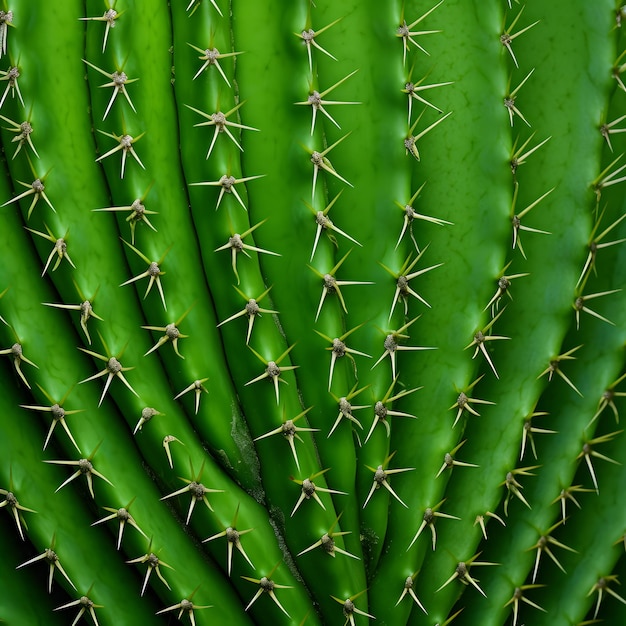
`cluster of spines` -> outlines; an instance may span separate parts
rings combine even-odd
[[[319,384],[319,376],[314,386],[312,385],[311,387],[316,394],[322,394],[327,382],[332,386],[334,380],[334,385],[336,385],[335,389],[339,389],[342,387],[338,386],[342,384],[345,386],[345,390],[343,398],[349,400],[356,396],[357,392],[363,392],[367,386],[365,384],[361,385],[357,385],[353,386],[346,381],[350,381],[350,370],[348,367],[348,374],[344,370],[342,378],[339,377],[340,372],[337,372],[336,379],[330,375],[328,379],[324,376],[322,385]],[[271,359],[280,366],[280,365],[284,366],[280,369],[286,370],[286,367],[292,367],[289,365],[287,365],[287,361],[283,361],[282,359],[287,357],[290,350],[291,350],[291,346],[288,344],[282,346],[279,352],[274,352],[266,351],[264,352],[265,356],[260,352],[256,353],[261,357],[260,359],[267,368],[266,374],[260,378],[269,378],[273,383],[274,381],[277,389],[279,385],[277,377],[272,376],[270,368],[270,359]],[[386,332],[388,344],[384,348],[385,352],[383,356],[386,352],[388,357],[396,354],[397,347],[402,344],[397,343],[398,340],[402,340],[406,338],[404,335],[405,333],[413,322],[415,318],[409,318],[403,325],[401,321],[398,325],[398,328],[391,332],[387,333]],[[368,479],[363,481],[363,484],[366,484],[365,489],[361,488],[361,491],[365,494],[366,498],[362,498],[363,501],[367,502],[372,494],[371,489],[372,489],[371,484],[372,486],[371,472],[370,468],[368,468],[367,464],[363,463],[362,464],[359,459],[359,473],[366,475],[370,472]],[[377,384],[380,385],[380,389],[376,390],[380,393],[380,397],[383,397],[383,394],[389,389],[393,389],[393,387],[390,388],[388,385],[394,382],[396,377],[395,368],[388,372],[392,376],[387,375],[382,382],[380,379]],[[203,384],[207,382],[207,381],[199,378],[192,382],[192,383],[189,387],[189,391],[195,393],[195,399],[200,398],[203,391]],[[380,459],[374,463],[374,465],[378,464],[381,465],[383,470],[388,469],[387,466],[388,463],[391,459],[393,455],[393,451],[388,449],[386,451]],[[145,419],[142,413],[141,418],[137,424],[137,418],[140,416],[133,417],[133,426],[136,431],[145,424],[152,418],[159,414],[158,411],[148,417],[147,418],[147,413]],[[268,401],[268,406],[278,404],[282,404],[279,402],[274,404],[274,397],[278,401],[284,398],[283,392],[285,388],[281,389],[280,397],[277,391],[275,396],[274,391],[271,387],[267,392],[267,394],[271,400],[271,402]],[[358,606],[362,606],[360,604],[363,600],[363,596],[360,595],[360,589],[353,589],[349,592],[352,596],[349,602],[355,601]],[[344,332],[340,335],[341,341],[345,340],[352,331],[356,332],[356,330],[360,328],[360,324],[359,326],[348,326],[347,328],[343,328]],[[419,529],[429,526],[431,531],[435,530],[434,529],[434,525],[432,523],[432,519],[429,517],[430,522],[426,520],[426,517],[424,517],[425,524],[411,530],[412,533],[419,533]],[[328,536],[334,536],[342,536],[342,531],[336,531],[335,528],[334,523],[327,525]],[[484,337],[490,337],[489,332],[491,329],[491,322],[486,322],[486,324],[480,331]],[[249,382],[252,383],[257,377],[250,377],[246,374],[242,374],[238,372],[236,376],[241,376],[244,385]],[[433,504],[431,509],[433,517],[441,517],[446,514],[439,512],[439,505]],[[190,486],[193,482],[194,486],[200,479],[193,471],[191,476],[192,480],[186,479],[185,480]],[[319,208],[327,207],[333,200],[327,201],[331,198],[336,198],[336,195],[331,195],[330,198],[328,196],[324,196],[325,200]],[[221,189],[217,198],[215,204],[218,204],[223,195],[227,193],[223,184],[222,183]],[[255,435],[258,437],[263,435],[260,433],[264,433],[267,431],[262,431],[256,426],[254,426],[250,429],[253,431],[253,435]],[[335,416],[327,416],[323,419],[330,420],[332,424],[332,428],[330,427],[326,430],[329,432],[331,432],[337,422],[333,422]],[[345,428],[345,424],[340,424],[342,430],[347,433],[350,440],[352,437],[353,428],[349,429]],[[458,446],[461,442],[462,444],[462,439],[458,438],[456,447],[453,447],[450,454],[453,457],[459,449]],[[407,267],[402,266],[398,273],[401,275],[403,270],[407,272],[410,265],[411,261],[403,261]],[[292,451],[290,452],[286,446],[284,446],[284,449],[280,455],[284,454],[287,458],[291,459]],[[331,334],[336,333],[338,334],[336,326],[333,326],[330,331],[323,327],[326,333],[330,332]],[[273,472],[276,470],[270,465],[268,465],[268,469],[263,469],[262,471],[263,473],[268,472]],[[411,368],[409,367],[408,363],[403,363],[402,367],[402,371],[404,372]],[[111,376],[112,372],[110,369],[104,371],[109,380],[112,380]],[[558,371],[557,370],[559,363],[557,358],[552,370],[552,372]],[[343,504],[340,498],[338,496],[337,501],[338,508],[340,511]],[[406,156],[417,157],[413,149],[408,150],[409,154]],[[272,413],[277,416],[278,421],[281,421],[280,411],[279,409],[278,414],[273,409]],[[239,228],[238,230],[243,230],[245,234],[250,229],[255,227],[248,224],[248,228],[246,229]],[[250,413],[254,413],[254,409],[247,408],[246,411],[246,417],[248,417]],[[247,296],[250,295],[246,290],[245,285],[242,285],[242,293]],[[187,521],[189,521],[189,517],[191,514],[192,508],[190,507],[188,511],[184,510],[187,515]],[[205,254],[207,255],[203,255],[203,258],[211,258],[212,249]],[[165,336],[168,336],[168,340],[173,339],[167,335],[167,329],[167,325],[162,327],[165,334]],[[475,559],[467,557],[466,562],[476,564]],[[297,415],[299,419],[300,418],[302,411],[293,411],[293,416]],[[233,202],[234,207],[233,211],[236,210],[240,211],[242,208]],[[314,478],[318,483],[321,478],[322,474],[320,473],[319,475],[315,475]],[[465,394],[470,390],[467,388],[472,388],[474,384],[468,384],[465,389]],[[514,481],[508,481],[509,488],[516,486]],[[400,497],[400,503],[393,503],[393,501],[391,506],[396,506],[400,505],[404,503]],[[395,397],[398,394],[391,396],[392,392],[390,391],[388,395],[394,398],[394,402],[400,398]],[[292,460],[295,462],[296,466],[301,465],[297,457]],[[272,499],[277,497],[270,493],[268,496],[270,503]],[[567,352],[560,356],[564,359],[570,356]],[[241,336],[242,334],[239,328],[240,341],[238,345],[241,345],[243,341]],[[323,431],[320,436],[323,438],[327,436],[327,431]],[[389,444],[385,443],[384,438],[382,448],[383,449],[387,448]],[[475,343],[476,339],[474,339],[474,348],[475,346],[477,350],[480,349],[478,343]],[[281,476],[277,483],[284,482],[284,476]],[[324,334],[322,338],[326,341],[330,335]],[[409,139],[414,136],[410,129],[408,135]],[[386,486],[383,478],[383,480],[377,485],[382,486]],[[318,426],[316,420],[312,420],[312,426]],[[358,456],[358,446],[355,446],[355,456]],[[389,307],[387,307],[384,312],[383,319],[387,314]],[[345,435],[341,442],[343,447],[346,441]],[[294,390],[292,388],[290,392],[292,399],[294,396]],[[133,253],[140,248],[129,248]],[[163,308],[165,308],[165,296],[162,299]],[[398,498],[396,491],[394,490],[390,497],[394,495]],[[254,212],[254,208],[250,206],[250,213],[253,214]],[[488,352],[483,353],[489,360],[490,358]],[[358,535],[358,534],[355,528],[352,532],[353,535]],[[237,280],[239,279],[238,271],[234,274]],[[197,200],[191,204],[197,207],[198,202]],[[320,313],[320,309],[319,304],[322,304],[321,300],[320,303],[315,303],[318,304],[318,314]],[[414,185],[412,191],[416,188],[422,188],[418,185]],[[235,255],[235,252],[232,243],[230,246],[233,250],[232,254]],[[333,263],[333,267],[337,267],[337,262],[336,264],[337,258]],[[304,453],[300,453],[303,457],[299,460],[302,460],[304,465]],[[450,615],[455,615],[456,611],[454,610],[450,612]],[[246,280],[242,271],[241,276],[242,280]],[[378,430],[384,433],[386,429],[379,428]],[[324,172],[324,167],[320,167],[320,173]],[[495,320],[496,316],[499,320],[500,312],[497,315],[493,316]],[[432,125],[425,127],[429,129],[435,127]],[[330,486],[336,486],[336,484],[331,481]],[[191,158],[199,159],[198,154]],[[258,362],[253,359],[252,358],[252,362],[257,364],[258,367]],[[412,142],[411,145],[415,149],[415,142]],[[201,210],[206,212],[206,207],[202,207]],[[198,412],[197,405],[196,403],[195,408],[195,412]],[[208,62],[208,57],[212,56],[207,53],[207,57],[206,61]],[[207,267],[211,267],[210,262],[207,262]],[[310,319],[305,322],[310,326]],[[16,361],[19,363],[24,360],[24,357],[21,357],[21,361]],[[345,307],[336,307],[340,313],[340,309]],[[327,520],[329,516],[332,520],[332,515],[330,515],[325,517]],[[348,525],[344,528],[353,528],[352,526]],[[120,150],[124,151],[125,147],[123,145]],[[282,421],[285,422],[285,416],[282,416]],[[348,421],[352,421],[353,425],[357,423],[351,420],[349,418]],[[410,391],[414,391],[414,387],[410,387]],[[307,406],[303,411],[308,411],[309,409]],[[355,596],[359,593],[359,601]],[[177,68],[179,73],[181,70],[180,66]],[[368,511],[371,511],[371,505],[369,505]],[[313,195],[313,199],[315,202],[315,194],[311,194]],[[235,235],[235,230],[231,235],[231,237]],[[56,245],[57,241],[56,238],[53,243]],[[142,291],[139,297],[143,296],[143,289]],[[274,345],[281,345],[280,341]],[[182,612],[183,608],[182,605],[179,607]],[[443,116],[437,119],[442,121]],[[334,143],[330,143],[331,146],[338,144]],[[266,390],[263,390],[263,394],[266,395]],[[461,409],[460,405],[454,408]],[[453,458],[452,464],[452,467],[455,463]],[[326,169],[326,173],[332,176],[327,170]],[[241,182],[246,182],[242,177]],[[176,326],[181,322],[176,321]],[[403,591],[400,595],[402,596],[405,595]],[[329,187],[332,187],[332,183],[331,185],[329,180]],[[376,466],[372,470],[376,472]],[[52,237],[55,236],[49,233],[47,233]],[[152,351],[150,348],[147,352],[148,353]],[[340,410],[340,415],[337,417],[341,417],[342,414]],[[192,505],[194,501],[192,494]],[[149,278],[149,275],[146,275],[145,278]],[[470,377],[469,380],[473,380],[473,377]],[[100,400],[102,401],[103,397],[101,395]],[[458,574],[457,577],[461,577],[461,574]],[[411,124],[411,121],[409,117],[409,124]],[[419,182],[423,185],[423,180]],[[359,360],[360,369],[362,367]],[[336,435],[333,435],[334,438],[337,439]],[[321,470],[324,474],[325,474],[325,470]],[[389,474],[395,470],[390,470]],[[393,288],[398,289],[397,285]],[[353,445],[350,441],[349,446]],[[314,162],[314,168],[317,167]],[[276,184],[276,181],[273,181],[273,184]],[[56,246],[53,252],[57,250]],[[333,352],[333,354],[338,354],[337,352]],[[349,457],[347,450],[345,452]],[[340,260],[345,257],[341,256]],[[265,284],[261,285],[266,288]],[[184,312],[180,312],[181,316]],[[481,341],[481,345],[485,345]],[[342,602],[346,601],[342,598]],[[359,241],[362,238],[358,237]],[[400,265],[395,266],[400,268]],[[265,293],[265,291],[261,291],[263,292],[258,293]],[[323,295],[326,292],[322,291]],[[106,365],[109,365],[108,360]],[[497,372],[492,372],[497,375]],[[294,404],[297,404],[293,399]],[[415,534],[416,539],[418,534]],[[118,175],[119,175],[119,170],[117,171]],[[349,233],[353,231],[348,230]],[[267,350],[267,349],[264,345],[263,347]],[[147,425],[145,429],[149,428]],[[454,438],[456,441],[456,434]],[[200,110],[199,108],[194,111]],[[116,368],[115,364],[112,365]],[[325,163],[323,160],[321,163]],[[342,172],[344,170],[338,170]],[[59,254],[59,260],[61,257]],[[233,264],[233,270],[234,268],[234,262]],[[392,314],[393,312],[393,306],[392,308]],[[151,320],[148,320],[149,324]],[[181,347],[181,351],[184,352]],[[301,409],[304,407],[298,407]],[[516,470],[512,470],[513,473]],[[299,482],[305,482],[303,480]],[[404,587],[407,589],[408,591],[408,587]],[[428,605],[427,608],[431,608]],[[166,278],[163,282],[165,283]],[[522,492],[517,491],[521,494]],[[224,183],[226,181],[221,181]],[[261,222],[256,222],[257,224]],[[273,356],[268,356],[271,354]],[[344,358],[344,363],[346,360]],[[289,413],[285,415],[290,415]],[[523,432],[528,432],[527,430]],[[334,491],[339,491],[338,489]],[[228,79],[225,81],[228,82]],[[352,310],[352,307],[349,308]],[[391,336],[391,339],[388,337]],[[122,154],[126,154],[125,152]],[[333,273],[331,270],[331,274]],[[327,287],[322,288],[325,289]],[[487,309],[490,307],[486,307]],[[312,314],[310,317],[312,318]],[[311,332],[309,329],[309,333]],[[232,356],[229,358],[233,358]],[[355,619],[359,619],[358,617]],[[363,376],[359,377],[362,378]],[[344,609],[345,611],[345,604]],[[517,604],[516,609],[517,611]],[[401,309],[401,307],[398,308]],[[385,333],[382,334],[385,335]],[[491,363],[491,361],[488,362]],[[339,400],[339,398],[336,399]],[[304,422],[301,423],[304,424]],[[465,574],[462,575],[465,576]],[[318,180],[319,182],[319,177]],[[345,181],[340,181],[343,182]],[[220,207],[223,208],[225,207]],[[233,214],[228,214],[231,215]],[[404,214],[407,215],[409,214]],[[412,234],[414,233],[409,233]],[[132,259],[132,254],[131,257]],[[226,319],[228,318],[223,318]],[[328,318],[327,321],[328,323]],[[411,346],[406,346],[409,347]],[[396,361],[391,361],[394,362]],[[491,370],[491,365],[490,368]],[[115,374],[118,375],[120,374]],[[245,377],[245,382],[244,380]],[[248,406],[250,405],[245,405]],[[457,416],[458,418],[458,413]],[[265,460],[264,463],[265,465]],[[409,468],[404,468],[407,469]],[[293,481],[296,482],[298,481]],[[186,503],[185,506],[186,508]],[[382,511],[382,506],[381,509]],[[341,592],[336,592],[339,593]]]

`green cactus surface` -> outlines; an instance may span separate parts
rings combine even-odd
[[[623,426],[626,391],[626,24],[626,8],[617,0],[5,0],[0,12],[0,435],[0,622],[15,626],[170,624],[214,625],[567,626],[626,622],[626,440]]]

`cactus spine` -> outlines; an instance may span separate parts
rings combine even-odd
[[[46,3],[15,0],[0,15],[3,151],[0,288],[3,435],[0,439],[0,526],[9,546],[2,560],[0,618],[10,624],[67,623],[67,615],[96,623],[289,624],[580,624],[623,616],[626,602],[618,587],[624,564],[626,454],[621,424],[626,333],[623,168],[623,9],[613,0],[518,4],[507,0],[418,2],[203,0],[155,4],[146,0]]]

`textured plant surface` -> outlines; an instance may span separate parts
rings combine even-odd
[[[624,620],[626,447],[623,431],[626,323],[625,112],[623,19],[626,13],[615,0],[441,0],[198,0],[152,1],[12,0],[0,14],[0,82],[3,159],[0,180],[0,415],[0,533],[0,619],[9,624],[262,624],[575,625]]]

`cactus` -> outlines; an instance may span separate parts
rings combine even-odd
[[[292,0],[243,0],[35,2],[11,0],[0,13],[2,175],[0,179],[0,333],[1,375],[0,500],[2,537],[0,620],[8,624],[271,624],[564,625],[615,623],[625,616],[624,578],[626,453],[620,413],[626,393],[626,232],[624,192],[624,7],[612,0],[474,0]]]

